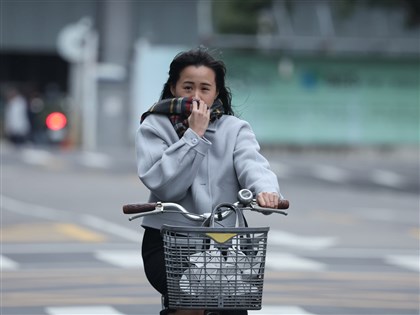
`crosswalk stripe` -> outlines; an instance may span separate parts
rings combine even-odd
[[[403,177],[393,172],[382,170],[374,170],[371,175],[372,179],[373,182],[380,185],[387,186],[395,188],[398,188],[404,185],[405,181]]]
[[[35,149],[26,148],[22,150],[21,155],[22,160],[26,163],[34,165],[47,165],[51,163],[51,162],[54,158],[53,154],[45,150]]]
[[[13,270],[18,269],[18,263],[2,255],[0,255],[0,263],[1,269],[2,271],[7,270]]]
[[[328,248],[336,245],[337,241],[337,237],[324,236],[308,236],[310,237],[296,235],[291,233],[286,232],[277,230],[271,230],[268,237],[268,241],[270,245],[274,245],[287,246],[291,247],[308,249],[317,250]]]
[[[112,165],[112,161],[110,157],[104,154],[96,152],[83,152],[79,159],[81,164],[88,167],[99,168],[108,168]]]
[[[32,203],[22,201],[12,198],[0,194],[0,198],[3,204],[2,205],[3,209],[16,213],[29,216],[36,217],[44,219],[61,221],[66,220],[70,217],[69,213],[65,211],[47,207],[39,205]],[[30,209],[30,211],[27,210]]]
[[[334,166],[326,165],[315,165],[313,168],[313,173],[315,177],[328,181],[335,182],[339,182],[339,183],[347,181],[349,178],[349,173],[340,168]]]
[[[49,307],[45,308],[47,314],[52,315],[124,315],[124,313],[119,312],[114,308],[110,306],[74,306],[70,307]],[[263,306],[262,310],[254,311],[248,311],[249,314],[268,315],[317,315],[313,313],[309,313],[300,307],[296,306],[273,306]]]
[[[271,253],[271,252],[267,254],[266,263],[267,268],[271,270],[289,270],[312,271],[322,271],[327,269],[327,266],[324,264],[310,259],[306,259],[295,255],[283,253]]]
[[[135,230],[115,223],[89,214],[85,214],[81,217],[83,224],[84,224],[92,228],[106,232],[136,243],[139,243],[143,237],[143,230],[141,229]]]
[[[385,261],[390,264],[405,268],[411,270],[417,271],[420,272],[420,257],[418,256],[406,255],[390,255],[385,257]]]
[[[248,311],[249,314],[268,315],[315,315],[317,314],[307,312],[303,309],[299,307],[295,306],[263,306],[261,311]]]
[[[125,315],[119,312],[114,308],[109,306],[81,306],[79,307],[75,306],[70,307],[47,307],[46,310],[47,314],[52,315],[108,315]]]
[[[99,260],[104,261],[113,265],[124,268],[140,268],[144,265],[141,256],[140,249],[138,250],[101,250],[95,251],[95,258]]]

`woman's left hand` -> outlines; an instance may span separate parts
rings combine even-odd
[[[271,208],[277,208],[278,206],[279,201],[279,197],[278,193],[274,192],[262,192],[258,194],[256,199],[257,199],[258,204],[262,207]]]

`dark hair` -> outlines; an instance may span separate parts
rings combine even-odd
[[[216,88],[218,92],[218,98],[222,101],[225,113],[229,115],[234,115],[231,103],[232,98],[230,89],[225,86],[226,67],[222,60],[217,60],[204,48],[201,47],[187,51],[179,53],[173,60],[170,65],[169,73],[169,77],[163,88],[160,99],[173,98],[174,96],[171,92],[171,87],[174,87],[179,79],[181,71],[185,68],[192,65],[195,66],[204,66],[210,68],[215,72]]]

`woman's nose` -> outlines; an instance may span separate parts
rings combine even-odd
[[[194,93],[194,98],[197,99],[201,99],[200,96],[199,92],[197,89]]]

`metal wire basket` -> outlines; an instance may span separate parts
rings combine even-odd
[[[256,310],[261,309],[267,241],[268,227],[248,228],[180,227],[164,225],[161,230],[163,238],[167,278],[169,308],[220,310],[227,309],[237,309]]]

